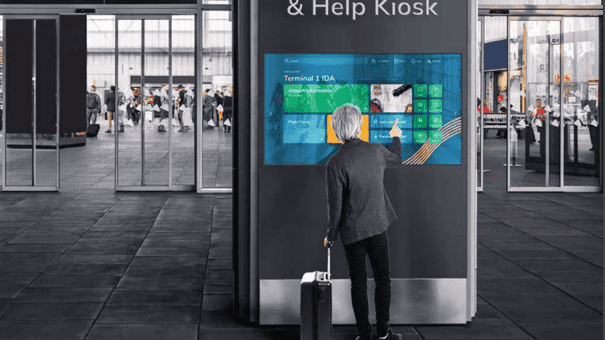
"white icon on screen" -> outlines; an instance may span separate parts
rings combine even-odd
[[[289,60],[287,59],[283,60],[287,63],[289,63]]]
[[[411,62],[414,63],[415,63],[415,59],[412,59]]]
[[[371,61],[372,63],[376,63],[376,59],[372,59]]]

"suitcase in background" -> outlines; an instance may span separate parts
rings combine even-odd
[[[98,124],[91,124],[88,126],[87,133],[87,137],[97,137],[98,133],[100,129],[100,125]]]
[[[300,327],[301,340],[327,340],[331,339],[331,335],[332,319],[331,315],[332,309],[332,290],[330,274],[330,248],[328,248],[328,271],[324,272],[318,271],[305,273],[301,281],[301,329]]]

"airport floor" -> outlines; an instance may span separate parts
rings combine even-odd
[[[65,149],[66,162],[85,168],[64,177],[60,193],[0,193],[0,339],[178,340],[211,339],[299,339],[299,327],[261,327],[247,324],[232,316],[232,194],[199,194],[179,192],[133,193],[114,192],[112,148],[105,134],[87,147],[94,151],[94,156],[79,154],[84,148]],[[477,315],[465,326],[393,325],[408,340],[485,339],[511,340],[516,339],[603,339],[603,193],[507,193],[497,186],[498,174],[489,171],[486,176],[486,190],[478,195],[478,244]],[[332,339],[355,339],[355,329],[351,326],[334,326]],[[225,147],[228,137],[216,131],[203,137],[216,148]],[[215,175],[229,167],[217,157]],[[98,159],[93,166],[87,166],[87,159]]]

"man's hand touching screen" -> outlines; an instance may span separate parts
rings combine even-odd
[[[398,118],[394,123],[393,127],[392,128],[389,133],[391,137],[401,137],[402,133],[402,130],[397,126],[398,122]]]

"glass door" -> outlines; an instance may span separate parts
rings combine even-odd
[[[172,68],[172,48],[171,29],[172,21],[170,16],[133,17],[127,16],[118,16],[116,21],[115,84],[106,94],[106,105],[110,122],[107,133],[115,133],[116,161],[116,190],[172,190],[172,146],[173,124],[175,101],[178,94],[173,85]]]
[[[562,184],[562,160],[568,156],[567,148],[568,140],[564,136],[569,130],[561,116],[561,99],[563,95],[560,89],[560,76],[562,72],[561,34],[562,30],[562,18],[536,18],[508,17],[508,74],[506,110],[507,148],[507,186],[509,191],[529,191],[533,190],[546,191],[559,191]]]
[[[5,16],[3,30],[4,34],[3,125],[4,136],[3,191],[59,191],[59,110],[58,95],[59,90],[58,23],[58,16],[39,16],[33,17]]]

